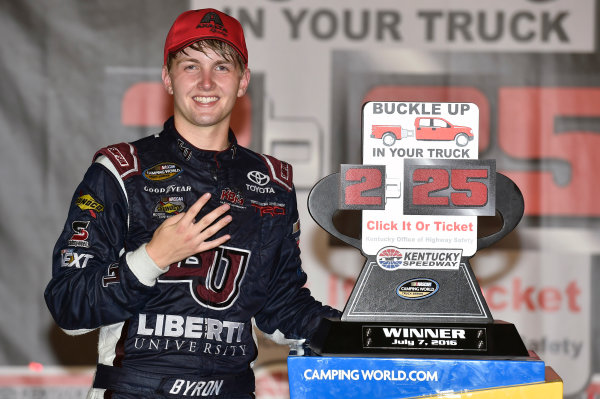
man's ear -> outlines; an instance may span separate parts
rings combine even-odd
[[[250,80],[251,73],[249,68],[245,68],[245,69],[241,77],[237,95],[237,97],[241,97],[246,93]]]
[[[168,93],[168,94],[172,95],[173,93],[172,82],[166,65],[163,65],[162,70],[162,77],[163,85]]]

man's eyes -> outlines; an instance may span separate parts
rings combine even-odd
[[[225,72],[230,71],[234,68],[230,65],[226,64],[220,64],[216,66],[215,65],[215,70],[218,71]],[[183,65],[184,70],[189,70],[191,71],[199,69],[199,66],[196,64],[190,64],[186,65]]]
[[[215,69],[219,71],[228,71],[232,68],[230,66],[221,64],[222,65],[217,65]]]

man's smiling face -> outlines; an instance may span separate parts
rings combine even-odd
[[[188,47],[184,52],[180,52],[174,60],[169,71],[164,66],[163,71],[163,81],[168,91],[174,96],[174,114],[176,126],[181,130],[197,127],[229,127],[229,120],[237,98],[244,95],[249,84],[250,72],[246,68],[242,73],[239,66],[234,61],[229,61],[211,49],[201,51]]]

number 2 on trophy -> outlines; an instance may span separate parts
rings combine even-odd
[[[381,165],[353,165],[341,164],[340,189],[340,209],[371,209],[369,210],[385,209],[385,166]]]

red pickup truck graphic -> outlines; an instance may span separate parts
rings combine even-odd
[[[372,127],[371,138],[382,139],[383,144],[387,146],[392,146],[396,141],[407,137],[411,137],[414,135],[414,131],[404,129],[399,125],[373,125]]]
[[[435,117],[420,117],[415,119],[415,127],[416,131],[415,135],[417,140],[450,141],[455,141],[456,145],[460,147],[466,146],[468,142],[474,139],[474,136],[471,128],[463,126],[454,125],[443,118]]]
[[[414,120],[415,131],[404,129],[399,125],[373,125],[371,135],[372,138],[382,139],[384,145],[391,146],[398,140],[409,137],[414,137],[418,140],[441,141],[454,141],[458,147],[465,147],[474,137],[471,127],[453,125],[444,118],[436,117],[419,117]]]

